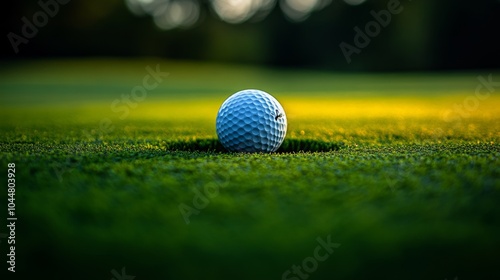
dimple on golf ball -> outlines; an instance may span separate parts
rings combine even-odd
[[[233,152],[275,152],[281,145],[285,137],[287,128],[287,119],[283,108],[279,102],[272,96],[264,91],[252,89],[240,91],[227,98],[220,108],[216,120],[216,129],[219,140],[226,149]]]

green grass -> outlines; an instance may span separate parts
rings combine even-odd
[[[111,270],[126,267],[126,273],[140,279],[281,279],[284,272],[313,254],[319,237],[341,244],[307,279],[477,279],[494,279],[500,276],[497,268],[500,243],[500,170],[499,166],[500,100],[494,92],[466,117],[446,118],[442,115],[474,94],[479,73],[405,74],[363,74],[355,75],[284,71],[220,65],[141,60],[137,61],[40,61],[2,66],[0,70],[0,163],[6,170],[8,161],[16,163],[17,253],[17,277],[38,275],[58,279],[112,279]],[[284,106],[290,120],[287,138],[279,152],[271,154],[241,154],[225,152],[217,141],[214,126],[218,106],[232,92],[249,87],[267,90],[277,96]],[[123,119],[109,105],[143,80],[145,66],[158,64],[171,74]],[[179,208],[195,211],[186,220]],[[0,195],[2,202],[8,198],[6,189]],[[6,242],[1,241],[2,253],[7,249]],[[295,274],[286,279],[302,279]]]

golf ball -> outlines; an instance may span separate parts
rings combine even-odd
[[[283,108],[277,100],[269,94],[263,91],[253,89],[249,89],[238,92],[227,98],[220,108],[216,120],[216,130],[220,142],[227,150],[235,152],[275,152],[281,145],[285,137],[287,128],[287,119]]]

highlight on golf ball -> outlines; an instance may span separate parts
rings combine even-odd
[[[224,101],[219,110],[216,121],[216,129],[219,140],[224,147],[229,151],[236,152],[275,152],[281,145],[286,136],[287,126],[287,120],[285,112],[280,103],[272,96],[264,91],[253,89],[247,89],[235,93]]]

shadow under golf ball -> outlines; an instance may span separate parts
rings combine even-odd
[[[310,152],[327,152],[339,150],[341,146],[340,144],[332,142],[321,141],[309,139],[285,139],[284,141],[276,153]],[[170,151],[215,152],[229,153],[221,144],[218,139],[197,139],[195,140],[182,141],[168,142],[166,149]]]

